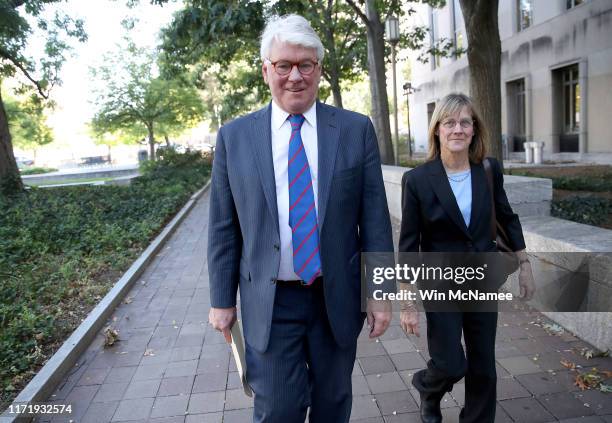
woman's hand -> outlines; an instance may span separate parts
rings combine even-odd
[[[408,334],[413,334],[418,337],[420,336],[419,329],[419,312],[414,308],[408,308],[401,311],[400,314],[400,325],[403,330]]]
[[[536,289],[532,270],[530,262],[528,260],[521,263],[520,267],[519,278],[520,298],[527,301],[532,299]]]

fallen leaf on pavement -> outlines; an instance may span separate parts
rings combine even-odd
[[[612,393],[612,385],[609,385],[601,384],[599,388],[600,391],[606,393]]]
[[[113,346],[115,342],[119,341],[118,337],[119,335],[118,331],[110,326],[108,326],[104,331],[105,341],[104,346],[107,347]]]
[[[559,362],[564,366],[564,367],[571,370],[575,370],[576,368],[576,364],[567,360],[564,359]]]
[[[547,323],[542,326],[544,329],[559,335],[563,333],[564,333],[564,329],[559,325],[555,324],[549,324]]]

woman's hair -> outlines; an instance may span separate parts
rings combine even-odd
[[[438,131],[440,123],[447,118],[460,112],[463,107],[467,107],[472,116],[474,122],[473,131],[473,137],[469,147],[469,161],[475,163],[481,163],[486,154],[486,146],[488,142],[488,133],[484,125],[481,117],[471,98],[461,93],[451,93],[438,102],[433,113],[429,127],[428,134],[428,153],[427,160],[434,160],[440,156],[441,150],[439,136],[435,134]]]
[[[317,59],[320,63],[324,56],[324,47],[319,37],[306,19],[299,15],[295,14],[289,14],[280,17],[276,16],[269,20],[261,37],[260,55],[262,60],[268,58],[273,41],[283,42],[308,48],[316,49]]]

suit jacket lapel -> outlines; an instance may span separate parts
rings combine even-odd
[[[429,163],[429,173],[431,177],[430,181],[433,190],[443,208],[452,221],[462,230],[467,237],[471,239],[471,236],[466,226],[447,178],[447,176],[440,159],[438,159]]]
[[[490,200],[486,195],[487,190],[488,192],[485,170],[482,164],[471,164],[471,177],[472,199],[472,203],[470,219],[469,231],[472,232],[478,220],[482,218],[484,211],[488,207],[490,207]]]
[[[335,110],[324,105],[317,101],[317,118],[318,172],[318,211],[319,231],[322,229],[329,197],[330,190],[339,143],[339,124],[336,119]]]
[[[252,126],[252,132],[253,136],[250,143],[253,153],[263,188],[265,197],[272,216],[276,223],[277,231],[279,234],[278,221],[278,210],[277,206],[275,177],[272,154],[271,125],[271,102],[267,107],[253,115]]]

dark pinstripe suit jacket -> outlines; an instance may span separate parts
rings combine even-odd
[[[218,134],[212,175],[209,231],[208,264],[212,307],[230,307],[236,305],[237,291],[240,287],[242,319],[246,342],[258,351],[265,351],[269,340],[277,277],[280,263],[278,214],[271,142],[271,104],[263,109],[235,120],[222,127]],[[318,213],[325,298],[330,323],[335,339],[341,347],[356,341],[365,317],[361,311],[360,251],[393,251],[392,234],[376,138],[371,121],[365,116],[317,102],[318,170]]]

